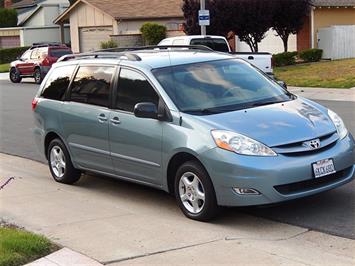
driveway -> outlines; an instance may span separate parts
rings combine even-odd
[[[47,236],[57,243],[93,258],[106,265],[158,264],[169,265],[206,264],[213,265],[225,263],[231,265],[276,265],[353,265],[355,261],[355,241],[313,231],[308,229],[276,222],[246,214],[234,209],[224,210],[219,218],[211,223],[196,222],[185,218],[177,207],[174,198],[163,192],[130,183],[96,176],[84,176],[74,187],[57,183],[52,180],[46,165],[17,157],[0,154],[0,184],[9,176],[15,177],[0,193],[0,217],[8,221],[23,226],[27,229]]]

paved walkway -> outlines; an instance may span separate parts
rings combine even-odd
[[[103,265],[96,261],[86,256],[74,251],[67,248],[63,248],[58,251],[51,254],[26,265],[27,266],[103,266]]]
[[[355,88],[349,89],[342,89],[320,88],[312,88],[292,87],[288,87],[289,91],[295,94],[306,98],[318,100],[342,101],[350,101],[355,102]]]
[[[190,220],[184,217],[176,205],[174,198],[163,192],[146,187],[96,176],[84,176],[74,187],[57,183],[52,180],[47,165],[16,157],[0,154],[0,184],[12,176],[15,178],[0,191],[0,216],[7,222],[19,225],[30,231],[44,235],[60,245],[69,248],[96,260],[105,265],[159,264],[166,265],[208,264],[247,265],[355,265],[355,241],[322,233],[299,227],[247,215],[235,209],[227,209],[220,218],[210,223],[203,223]],[[44,264],[49,259],[52,263],[58,255],[63,254],[64,265],[76,266],[75,261],[70,259],[70,251],[65,250],[41,260]]]

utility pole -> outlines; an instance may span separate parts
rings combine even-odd
[[[206,5],[205,4],[205,0],[200,0],[200,10],[205,10]],[[201,35],[206,35],[206,25],[201,25]]]

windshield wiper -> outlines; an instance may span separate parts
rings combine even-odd
[[[257,102],[250,105],[253,107],[255,107],[268,105],[272,104],[286,102],[282,100],[283,101],[271,101],[261,102]]]
[[[220,111],[215,109],[216,108],[203,108],[199,109],[190,109],[182,110],[182,112],[193,114],[206,114],[204,115],[215,114],[220,113]]]

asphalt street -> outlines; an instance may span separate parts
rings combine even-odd
[[[237,212],[244,212],[274,220],[340,236],[348,238],[355,239],[355,182],[351,182],[345,186],[314,196],[299,200],[272,206],[241,208],[231,208],[223,210],[222,216],[227,217],[233,215]],[[33,141],[32,132],[33,123],[32,119],[31,102],[37,90],[38,86],[31,79],[20,84],[13,84],[8,81],[0,81],[0,152],[23,157],[42,162],[45,162],[43,158],[37,151]],[[355,123],[354,118],[355,102],[335,101],[317,101],[330,108],[338,113],[344,120],[350,132],[355,133]],[[119,186],[120,181],[114,181]]]

